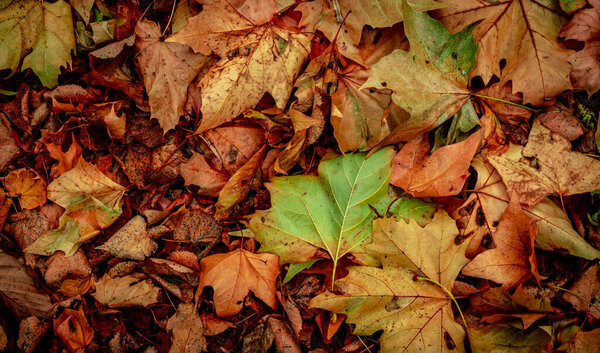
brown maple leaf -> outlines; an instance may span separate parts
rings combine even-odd
[[[463,268],[463,273],[470,276],[484,278],[502,284],[503,288],[511,289],[526,281],[534,275],[539,284],[539,277],[534,249],[534,243],[538,232],[536,222],[525,214],[521,208],[517,197],[513,194],[506,210],[502,216],[493,237],[496,247],[480,254]]]
[[[242,249],[238,249],[228,253],[212,255],[201,259],[201,267],[200,288],[207,286],[213,287],[215,308],[217,315],[223,317],[235,315],[242,309],[244,299],[250,290],[260,299],[275,310],[277,305],[276,288],[276,280],[279,273],[279,256],[271,254],[255,254]]]

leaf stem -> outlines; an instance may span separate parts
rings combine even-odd
[[[173,5],[169,19],[169,20],[162,33],[163,37],[168,29],[173,17],[177,2],[177,0],[174,0],[173,3]]]
[[[595,305],[578,293],[577,293],[565,288],[553,285],[552,285],[549,287],[555,289],[560,290],[566,292],[575,296],[586,303],[587,303],[590,308],[594,306]]]
[[[438,286],[439,287],[449,296],[456,306],[458,310],[462,320],[465,326],[465,328],[468,328],[468,326],[462,311],[454,295],[444,286],[440,283],[434,280],[427,277],[417,276],[417,280],[423,281],[430,282]]]
[[[539,109],[532,108],[521,104],[502,99],[495,97],[477,94],[475,93],[471,93],[472,95],[480,98],[498,101],[507,104],[517,106],[530,111],[535,112],[539,111]]]
[[[331,286],[331,291],[334,291],[335,289],[335,281],[337,266],[338,261],[336,260],[334,260],[333,263],[332,277]]]

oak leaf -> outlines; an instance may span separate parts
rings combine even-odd
[[[557,39],[563,19],[558,10],[556,2],[550,1],[539,2],[532,0],[517,1],[507,0],[484,2],[476,0],[439,0],[451,6],[438,10],[436,15],[453,34],[472,24],[477,23],[473,31],[473,36],[481,48],[477,54],[477,63],[469,77],[481,76],[486,85],[494,74],[501,79],[501,85],[512,80],[513,93],[521,92],[525,103],[540,105],[546,100],[550,100],[563,91],[572,88],[569,78],[570,68],[568,57],[571,51],[563,48]],[[505,59],[505,66],[501,69],[500,62]]]
[[[593,8],[584,9],[576,13],[567,24],[564,25],[559,35],[568,39],[585,42],[585,48],[570,55],[569,60],[572,66],[571,74],[571,78],[574,88],[578,88],[585,89],[590,96],[600,89],[600,0],[588,0]]]
[[[521,208],[517,197],[513,194],[507,208],[503,214],[493,235],[493,239],[496,247],[480,254],[465,266],[463,273],[470,276],[488,279],[500,284],[507,289],[512,289],[534,276],[539,283],[540,278],[538,272],[534,244],[538,232],[536,222],[525,214]]]
[[[404,221],[397,221],[392,218],[377,219],[374,223],[373,242],[365,247],[369,253],[382,263],[383,268],[363,266],[350,267],[348,276],[336,282],[341,294],[326,292],[311,300],[310,306],[320,308],[347,315],[346,321],[355,325],[354,333],[360,335],[369,335],[379,330],[384,330],[380,340],[381,352],[464,352],[463,340],[465,335],[463,328],[454,320],[449,296],[441,287],[428,281],[434,281],[446,288],[452,288],[454,282],[461,269],[468,261],[464,255],[466,243],[456,244],[455,239],[458,233],[455,223],[444,211],[438,211],[431,222],[422,228],[414,220]]]
[[[143,260],[157,250],[158,246],[150,237],[146,229],[146,222],[142,216],[138,215],[130,220],[110,238],[105,243],[95,248],[107,251],[113,256],[125,259],[134,260]]]
[[[436,197],[456,195],[461,191],[465,182],[469,175],[468,168],[480,144],[483,130],[479,130],[463,141],[455,144],[442,147],[434,151],[431,155],[427,155],[430,149],[428,138],[426,134],[405,144],[392,161],[392,171],[390,183],[403,189],[414,197]]]
[[[589,192],[600,189],[600,162],[581,153],[571,151],[571,146],[568,140],[558,134],[552,132],[536,120],[531,130],[527,144],[521,153],[524,158],[535,158],[538,167],[533,166],[527,161],[514,161],[502,156],[490,156],[489,160],[501,176],[508,189],[509,193],[516,192],[522,203],[532,206],[544,199],[548,194],[557,193],[560,197]]]
[[[160,292],[159,288],[155,287],[149,279],[141,280],[131,275],[127,275],[122,277],[112,278],[108,275],[104,275],[101,279],[96,282],[96,292],[91,294],[101,303],[111,308],[129,307],[138,306],[144,307],[158,302],[158,296]]]
[[[415,130],[413,138],[440,125],[462,109],[465,114],[477,120],[470,98],[470,93],[467,87],[467,77],[474,65],[477,47],[469,29],[453,35],[448,32],[441,23],[422,13],[412,10],[407,3],[403,1],[404,25],[405,32],[410,44],[410,51],[406,52],[399,49],[384,57],[372,67],[370,76],[362,88],[373,87],[379,89],[392,89],[392,101],[410,114],[410,118],[400,130]]]
[[[179,117],[184,114],[184,105],[187,98],[187,90],[189,85],[207,61],[209,59],[202,55],[193,53],[187,46],[181,44],[161,41],[161,34],[159,25],[149,21],[142,21],[136,25],[136,47],[139,52],[136,59],[137,66],[143,77],[146,90],[148,95],[152,118],[156,118],[165,132],[175,127],[179,121]]]
[[[369,238],[375,213],[370,207],[387,197],[388,184],[390,173],[390,163],[394,153],[390,147],[377,152],[367,159],[364,153],[350,154],[323,162],[319,165],[318,176],[307,175],[301,176],[275,177],[267,186],[271,194],[272,208],[255,212],[249,222],[249,226],[261,244],[261,252],[271,252],[279,255],[281,263],[300,263],[313,259],[319,249],[324,249],[331,257],[335,266],[340,258],[349,252],[358,257],[365,255],[361,244]]]
[[[223,317],[235,315],[242,309],[244,299],[250,290],[260,299],[275,310],[277,305],[276,288],[276,280],[279,273],[278,256],[270,254],[255,254],[242,249],[238,249],[228,253],[211,255],[201,259],[200,287],[213,286],[215,308],[217,315]]]
[[[310,34],[296,33],[268,24],[256,26],[225,1],[205,5],[202,12],[189,19],[186,27],[166,41],[190,45],[194,51],[207,55],[214,53],[222,58],[209,69],[200,81],[202,96],[202,120],[196,132],[205,131],[232,120],[241,113],[257,104],[265,93],[270,93],[278,108],[284,108],[292,90],[294,82],[310,50]]]
[[[476,156],[471,164],[477,173],[477,181],[472,193],[457,213],[467,216],[466,226],[462,233],[464,237],[472,236],[471,244],[467,252],[468,256],[472,258],[480,252],[478,248],[484,235],[495,232],[497,225],[509,202],[507,189],[498,173],[491,164],[485,162],[482,157]],[[527,215],[538,222],[538,235],[536,239],[536,246],[544,250],[555,251],[566,251],[572,255],[590,259],[594,259],[600,256],[600,252],[587,243],[572,227],[561,208],[548,199],[544,199],[533,207],[525,207],[524,210]],[[516,154],[513,152],[508,152],[504,155]]]

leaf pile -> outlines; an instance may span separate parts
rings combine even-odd
[[[600,0],[123,0],[12,0],[0,4],[0,352],[146,352],[175,353],[218,352],[427,352],[600,352],[600,123]]]

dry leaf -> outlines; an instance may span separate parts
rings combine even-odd
[[[47,268],[44,277],[47,283],[51,285],[61,281],[68,275],[74,275],[82,277],[87,277],[91,275],[92,269],[84,252],[80,249],[72,256],[68,257],[62,252],[57,252],[50,257],[46,262]]]
[[[463,273],[470,276],[488,279],[500,284],[506,289],[512,289],[534,276],[539,284],[539,275],[537,269],[537,263],[534,248],[535,239],[538,231],[535,221],[527,216],[521,208],[517,197],[513,194],[506,210],[500,219],[498,226],[493,234],[493,239],[496,247],[480,254],[464,267]]]
[[[21,208],[32,209],[43,206],[46,201],[46,182],[34,173],[25,169],[20,169],[13,171],[6,176],[3,181],[8,195],[11,197],[18,197]]]
[[[58,164],[54,165],[52,168],[52,175],[56,177],[61,175],[70,170],[73,169],[79,160],[82,152],[82,149],[76,141],[73,134],[72,143],[67,152],[63,152],[61,146],[53,143],[46,143],[45,145],[51,157],[57,160]]]
[[[146,90],[148,95],[152,118],[156,118],[165,132],[175,127],[179,121],[180,116],[184,114],[184,106],[187,96],[187,88],[197,74],[208,60],[205,56],[193,53],[187,46],[177,43],[165,42],[161,40],[161,34],[159,25],[149,21],[142,21],[136,25],[136,47],[139,52],[135,62],[143,77]]]
[[[235,315],[242,309],[244,299],[250,290],[260,299],[275,310],[277,303],[275,291],[276,280],[279,273],[279,257],[271,254],[254,254],[242,249],[239,249],[228,253],[211,255],[201,259],[201,267],[200,288],[207,286],[213,287],[215,308],[217,315],[223,317]]]
[[[569,288],[570,291],[577,294],[577,296],[567,292],[564,295],[565,300],[572,304],[575,309],[579,311],[588,312],[594,319],[600,319],[600,266],[597,265],[590,268],[582,274],[580,278]],[[583,297],[586,301],[582,300]]]
[[[175,314],[167,321],[166,328],[168,331],[172,331],[173,339],[169,353],[198,353],[206,349],[206,340],[204,336],[204,331],[203,322],[200,318],[195,303],[180,303]]]
[[[99,302],[111,308],[139,306],[144,307],[158,302],[158,296],[161,290],[154,286],[149,279],[141,280],[131,275],[116,278],[112,278],[105,274],[96,284],[96,292],[92,294]]]
[[[596,160],[581,153],[571,151],[571,146],[568,140],[544,127],[537,119],[531,130],[528,143],[522,151],[522,157],[536,158],[537,168],[526,161],[515,162],[503,156],[489,156],[490,163],[497,169],[508,189],[509,193],[516,192],[522,203],[532,206],[544,199],[548,194],[557,193],[559,197],[589,192],[600,189],[600,161]]]
[[[78,311],[66,308],[58,319],[53,320],[54,332],[62,340],[72,353],[85,353],[85,347],[92,342],[94,335],[94,331],[89,324],[87,319],[82,311]]]
[[[427,134],[422,135],[404,145],[394,158],[392,162],[392,171],[390,183],[403,189],[414,197],[437,197],[455,195],[460,193],[469,174],[468,170],[471,162],[481,142],[482,130],[479,130],[463,141],[455,144],[442,147],[436,150],[430,155],[428,155],[430,148]]]
[[[130,220],[107,241],[96,249],[108,251],[113,256],[130,260],[143,260],[148,257],[157,250],[158,246],[149,236],[146,229],[146,221],[142,216],[138,215]]]

